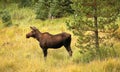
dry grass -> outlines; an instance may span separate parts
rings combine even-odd
[[[75,46],[76,38],[71,32],[67,30],[67,28],[65,24],[66,18],[52,20],[42,21],[33,19],[35,18],[34,11],[32,11],[29,9],[16,9],[11,12],[13,24],[17,24],[20,26],[14,26],[6,28],[0,29],[0,72],[120,72],[120,62],[119,58],[113,59],[114,58],[107,59],[102,61],[96,60],[90,63],[78,63],[74,61],[79,54],[77,47],[76,49]],[[30,26],[36,26],[41,32],[45,32],[45,31],[49,32],[53,34],[59,33],[64,31],[72,34],[72,49],[74,53],[72,58],[69,58],[67,51],[63,47],[59,49],[55,50],[49,50],[48,53],[48,57],[46,62],[44,61],[43,54],[40,48],[39,47],[38,43],[35,39],[29,38],[31,39],[26,39],[25,37],[26,33],[30,32]],[[1,21],[0,22],[0,26],[2,26],[3,25]],[[116,48],[119,48],[119,44],[117,45],[118,47]]]
[[[77,57],[75,56],[78,55],[78,51],[74,46],[76,39],[75,35],[74,37],[73,35],[72,44],[72,48],[74,52],[73,57],[71,58],[68,57],[68,54],[64,48],[63,46],[61,49],[55,50],[49,50],[48,53],[48,57],[46,62],[44,61],[42,52],[40,48],[39,47],[38,43],[35,39],[29,38],[31,39],[26,39],[25,36],[30,30],[29,26],[25,25],[25,27],[21,26],[17,27],[15,26],[7,28],[1,29],[0,32],[1,33],[0,38],[0,61],[1,63],[0,68],[0,72],[111,72],[119,72],[120,66],[120,60],[118,59],[110,59],[102,61],[97,60],[90,63],[85,64],[81,63],[76,63],[76,62],[72,60]],[[48,31],[54,34],[61,32],[62,30],[65,31],[69,32],[63,24],[60,25],[54,24],[54,26],[48,25],[46,24],[45,26],[41,27],[39,27],[36,25],[41,31]],[[55,28],[58,27],[57,29]],[[57,30],[54,30],[55,29]]]

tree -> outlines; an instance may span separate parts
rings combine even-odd
[[[36,5],[36,18],[44,20],[48,18],[52,18],[52,17],[57,18],[64,17],[62,16],[67,16],[68,14],[72,14],[74,12],[72,8],[71,9],[71,4],[72,4],[71,0],[39,0],[39,1]]]
[[[69,14],[73,14],[74,11],[73,10],[71,7],[72,1],[70,0],[53,0],[51,4],[50,11],[51,15],[56,18],[63,17],[63,16],[67,16]]]
[[[32,0],[20,0],[19,5],[19,7],[27,7],[32,6],[33,2]]]
[[[50,3],[49,4],[50,0],[39,0],[38,3],[37,2],[35,9],[36,7],[36,18],[39,19],[44,20],[48,18],[49,13]]]
[[[78,47],[82,49],[82,51],[91,50],[91,48],[96,48],[96,51],[99,51],[100,46],[108,44],[108,41],[106,44],[106,40],[112,39],[114,32],[114,31],[118,29],[118,24],[115,23],[119,15],[120,11],[120,1],[118,0],[74,0],[73,7],[73,8],[75,11],[74,16],[74,18],[73,22],[67,22],[67,24],[70,30],[72,30],[74,34],[78,36],[77,48]],[[101,34],[105,35],[103,36],[99,35]],[[112,46],[112,45],[113,44],[109,45]]]

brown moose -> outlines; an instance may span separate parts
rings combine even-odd
[[[71,42],[71,35],[67,33],[63,32],[55,35],[49,34],[51,33],[45,32],[43,33],[39,31],[36,27],[30,27],[32,30],[30,33],[26,34],[26,38],[28,38],[32,37],[38,40],[39,42],[39,44],[42,49],[44,54],[44,58],[46,59],[47,55],[47,49],[50,48],[57,49],[61,47],[62,46],[64,46],[68,52],[71,57],[72,55],[72,51],[70,46]]]

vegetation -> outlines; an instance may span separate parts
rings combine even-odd
[[[19,3],[19,7],[27,7],[32,6],[32,2],[33,4],[32,0],[21,0]]]
[[[57,18],[63,17],[68,15],[73,14],[74,11],[73,10],[71,7],[72,1],[70,0],[53,0],[50,6],[50,13],[52,17]]]
[[[39,1],[36,5],[36,18],[43,20],[50,18],[50,19],[53,18],[57,18],[64,17],[68,15],[73,14],[74,11],[73,10],[71,7],[72,2],[70,1],[72,0],[39,0]]]
[[[75,35],[70,31],[67,29],[66,22],[67,21],[69,20],[74,21],[72,15],[67,17],[63,17],[58,19],[48,19],[44,21],[39,20],[41,19],[36,19],[36,15],[34,10],[33,8],[35,7],[25,7],[19,8],[18,5],[20,1],[21,0],[0,0],[3,1],[8,1],[9,4],[6,4],[5,10],[7,11],[8,16],[10,16],[10,19],[12,23],[12,26],[8,27],[4,27],[5,24],[4,23],[2,17],[3,15],[1,11],[5,11],[4,10],[3,4],[2,6],[0,2],[0,63],[1,61],[0,68],[0,72],[119,72],[120,70],[120,46],[119,42],[120,34],[119,36],[120,30],[120,29],[115,30],[114,34],[112,35],[114,39],[110,39],[108,42],[109,39],[104,40],[107,41],[106,43],[113,42],[113,46],[105,45],[100,44],[100,46],[99,50],[101,54],[100,54],[102,59],[100,60],[98,54],[97,55],[95,49],[91,49],[83,54],[82,53],[79,48],[83,48],[78,46],[78,48],[75,46],[79,37]],[[54,50],[48,50],[49,52],[46,62],[44,60],[42,51],[39,47],[38,42],[34,39],[26,39],[26,34],[31,31],[29,27],[31,26],[35,26],[42,32],[49,32],[53,34],[56,34],[62,32],[67,32],[72,34],[72,41],[71,46],[73,51],[73,55],[72,58],[69,58],[69,56],[65,49],[63,48],[58,49]],[[105,35],[106,37],[106,33],[102,32],[99,32],[99,36],[102,37]],[[114,22],[119,26],[120,24],[120,20],[118,19]],[[84,33],[89,34],[94,33],[92,32],[86,32]],[[36,2],[37,2],[37,0],[33,0]],[[73,0],[75,1],[77,0]]]
[[[50,9],[49,5],[50,6],[49,0],[39,0],[39,1],[36,5],[36,18],[39,19],[44,20],[48,18],[49,12],[49,7]]]
[[[98,54],[97,56],[98,58],[99,54],[101,59],[101,54],[99,50],[99,48],[104,47],[102,46],[109,48],[113,47],[114,43],[110,40],[114,39],[114,35],[113,37],[115,31],[119,28],[118,24],[116,22],[117,18],[118,19],[120,11],[119,8],[120,8],[119,3],[120,5],[120,1],[116,0],[110,0],[112,1],[105,0],[101,1],[101,0],[82,0],[78,1],[75,1],[73,5],[74,5],[75,14],[74,17],[73,21],[72,21],[68,23],[69,29],[70,29],[74,32],[73,33],[79,37],[77,43],[78,44],[77,47],[80,48],[81,48],[81,53],[86,53],[84,52],[91,51],[92,49],[92,54],[95,50],[95,55]],[[105,36],[101,36],[100,34],[104,35]],[[96,50],[93,49],[97,48],[96,49]]]
[[[8,27],[12,25],[11,16],[8,11],[3,11],[1,12],[2,22],[3,22],[5,27]]]

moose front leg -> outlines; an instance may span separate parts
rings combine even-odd
[[[44,56],[44,60],[46,60],[47,56],[47,49],[43,48],[42,51],[43,49]]]

